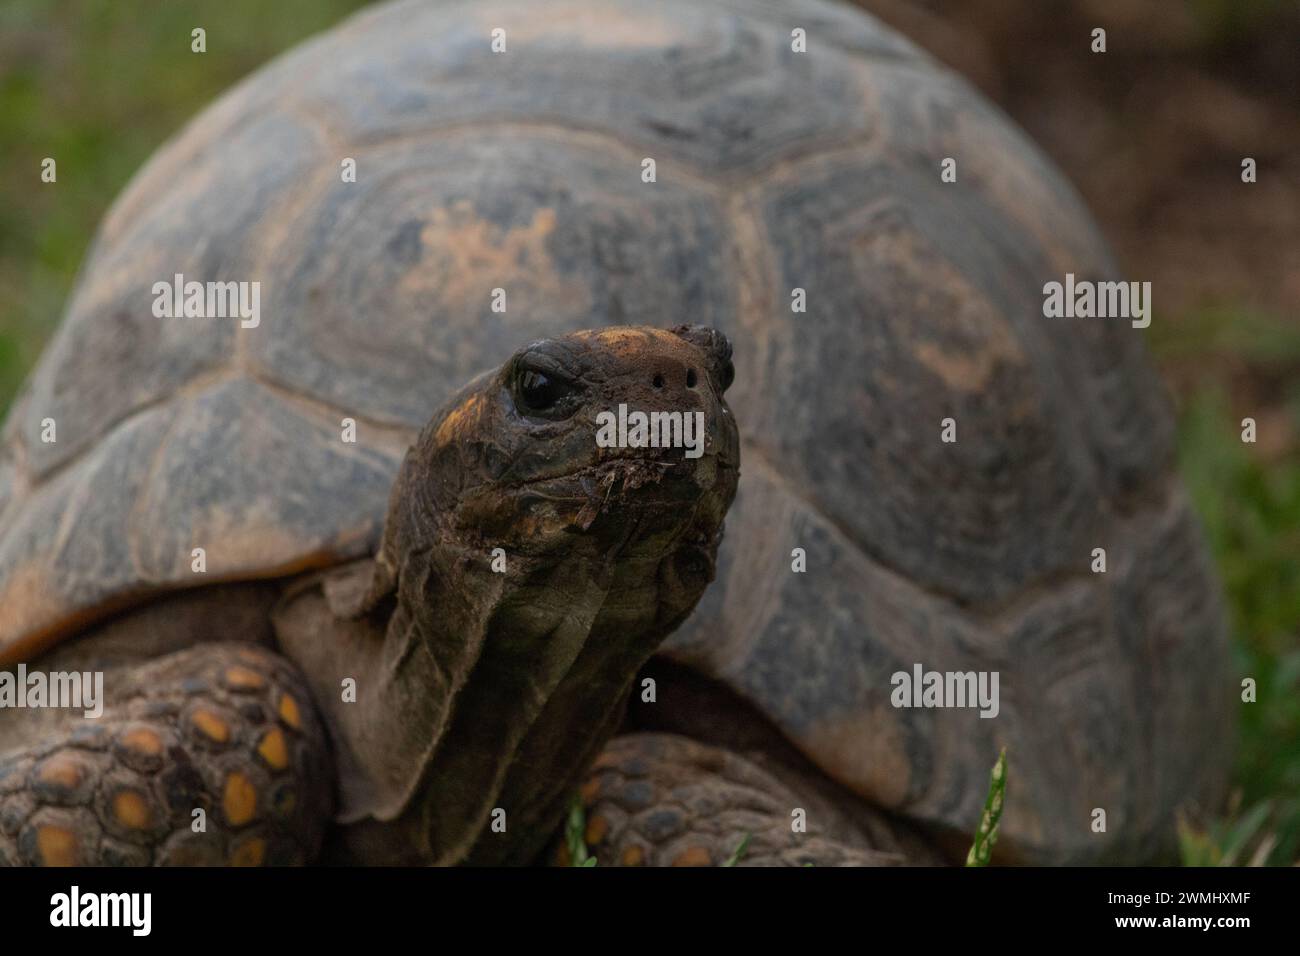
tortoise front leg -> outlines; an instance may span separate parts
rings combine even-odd
[[[823,825],[819,813],[780,779],[744,756],[676,734],[634,733],[614,738],[597,760],[582,792],[587,821],[585,838],[600,865],[631,866],[721,866],[732,860],[743,866],[877,866],[919,862],[904,856],[903,847],[889,839]],[[806,829],[796,827],[799,809],[805,811]]]
[[[303,864],[315,859],[333,808],[333,774],[325,730],[315,714],[299,672],[283,658],[252,644],[210,644],[184,650],[132,669],[104,675],[109,705],[98,720],[69,715],[62,732],[28,749],[0,755],[0,863],[35,865],[216,865]]]

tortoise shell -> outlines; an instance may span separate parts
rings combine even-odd
[[[577,328],[616,324],[712,324],[733,338],[737,376],[729,398],[742,429],[744,471],[713,588],[665,652],[728,685],[770,719],[826,774],[880,805],[953,832],[971,832],[998,747],[1010,748],[1012,778],[1002,836],[1031,860],[1138,859],[1152,851],[1179,803],[1212,789],[1227,756],[1212,730],[1229,718],[1229,698],[1214,686],[1227,652],[1217,592],[1173,465],[1172,417],[1129,322],[1043,318],[1044,282],[1115,274],[1110,255],[1078,197],[1024,134],[959,78],[863,13],[815,1],[518,2],[379,5],[280,58],[231,90],[156,154],[107,214],[58,332],[6,422],[0,454],[0,659],[29,659],[83,626],[174,588],[293,574],[372,551],[401,455],[434,408],[475,372],[498,364],[523,342]],[[892,707],[891,674],[926,670],[999,672],[1000,714]],[[260,282],[260,324],[249,329],[233,318],[155,318],[154,285],[186,280]],[[1090,813],[1108,811],[1108,833],[1091,832]],[[1089,568],[1098,546],[1110,557],[1105,575]],[[344,418],[356,421],[356,443],[339,441]],[[947,157],[956,159],[956,183],[939,175]],[[505,52],[492,51],[493,29],[504,29]],[[958,440],[939,440],[950,417]]]

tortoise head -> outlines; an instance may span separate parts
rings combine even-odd
[[[641,327],[620,327],[580,332],[528,344],[496,371],[473,382],[430,424],[426,454],[441,513],[453,516],[456,537],[490,541],[511,555],[556,558],[572,553],[608,560],[617,554],[666,550],[685,537],[714,540],[736,489],[739,448],[737,426],[723,396],[733,377],[730,342],[720,332],[702,327],[681,326],[670,331]]]

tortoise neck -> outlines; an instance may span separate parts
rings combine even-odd
[[[366,815],[386,828],[394,862],[448,864],[463,862],[531,862],[542,849],[578,777],[618,724],[634,675],[668,631],[629,627],[624,617],[607,613],[608,575],[568,563],[515,580],[435,551],[412,557],[401,571],[396,603],[388,622],[377,669],[385,681],[372,705],[359,713],[366,737],[392,757],[377,753],[370,771],[379,798],[371,802]],[[368,855],[374,854],[375,836],[367,833]]]
[[[381,700],[363,717],[371,740],[395,741],[388,749],[402,756],[386,761],[385,801],[370,816],[387,822],[394,863],[533,863],[549,841],[580,776],[620,723],[636,673],[695,602],[665,616],[658,587],[646,585],[664,579],[658,564],[675,560],[673,554],[609,563],[573,555],[555,564],[518,559],[504,572],[494,572],[478,549],[437,548],[411,551],[400,566],[395,606],[388,621],[378,671],[386,677]]]

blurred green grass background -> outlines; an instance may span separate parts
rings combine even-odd
[[[239,0],[139,3],[116,0],[7,0],[0,8],[0,149],[7,173],[0,182],[0,414],[6,409],[54,328],[94,230],[113,198],[155,149],[228,86],[286,48],[365,4],[360,0]],[[1157,358],[1179,397],[1182,466],[1225,582],[1241,674],[1258,680],[1258,704],[1243,704],[1235,798],[1227,813],[1186,824],[1183,855],[1188,863],[1296,861],[1300,856],[1300,451],[1300,322],[1236,309],[1229,305],[1185,316],[1157,316],[1149,336]],[[1240,442],[1240,418],[1268,410],[1259,427],[1290,436],[1257,448]],[[58,159],[58,184],[39,181],[40,160],[48,155]],[[198,25],[207,29],[207,54],[190,52],[190,31]]]

